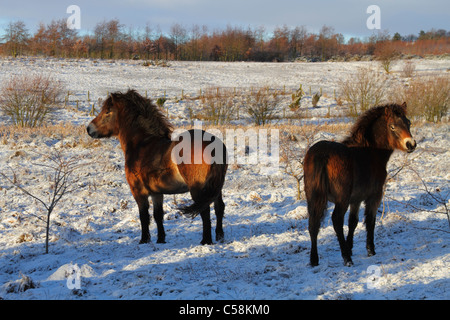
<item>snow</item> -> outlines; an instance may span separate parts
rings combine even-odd
[[[37,218],[46,215],[43,207],[5,180],[0,181],[0,299],[197,299],[201,300],[268,299],[450,299],[450,230],[444,205],[449,206],[449,155],[450,128],[448,124],[413,123],[412,133],[419,144],[417,150],[409,155],[394,153],[387,170],[393,172],[407,161],[407,166],[387,184],[385,198],[378,215],[375,236],[376,256],[366,255],[362,205],[353,251],[353,267],[344,267],[329,214],[325,219],[319,237],[320,266],[312,268],[308,265],[310,244],[305,200],[296,200],[296,181],[281,169],[269,176],[257,164],[230,165],[222,196],[226,205],[224,223],[225,241],[208,246],[200,245],[202,225],[200,217],[191,220],[178,213],[177,206],[190,199],[188,194],[166,196],[164,200],[166,244],[156,244],[156,224],[151,224],[152,243],[139,246],[140,226],[137,208],[125,179],[123,153],[116,139],[93,141],[77,126],[85,126],[92,118],[89,114],[92,104],[109,92],[133,88],[154,98],[166,95],[169,99],[165,104],[174,127],[190,125],[187,109],[189,102],[180,95],[193,97],[208,87],[249,88],[267,85],[274,88],[294,90],[302,83],[305,91],[322,89],[326,95],[319,101],[319,108],[309,108],[309,117],[301,123],[321,123],[329,110],[339,112],[333,94],[339,79],[372,62],[271,63],[170,62],[170,67],[145,67],[138,61],[105,61],[32,58],[0,59],[0,82],[12,74],[49,73],[70,89],[69,104],[52,122],[69,128],[65,134],[40,131],[28,133],[24,130],[0,138],[0,171],[12,178],[14,172],[21,185],[44,198],[49,190],[48,173],[40,166],[46,155],[58,150],[68,157],[78,157],[85,166],[76,171],[77,189],[60,201],[52,214],[49,253],[44,255],[45,223]],[[450,60],[423,60],[415,60],[417,74],[447,74],[450,67]],[[344,129],[337,132],[321,132],[316,139],[340,139],[347,133]],[[329,121],[349,123],[349,119],[338,117]],[[252,128],[250,121],[244,118],[245,128]],[[311,104],[305,96],[302,106]],[[212,210],[213,233],[216,219]],[[0,120],[5,124],[8,120],[0,114]],[[424,183],[433,196],[425,192]]]

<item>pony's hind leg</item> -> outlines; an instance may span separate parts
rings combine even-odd
[[[345,240],[343,229],[344,217],[348,207],[348,204],[344,205],[340,203],[336,203],[335,208],[332,215],[332,220],[334,229],[339,242],[340,247],[342,256],[344,261],[344,265],[348,266],[352,266],[353,264],[351,257],[351,252]]]
[[[200,210],[200,215],[202,219],[203,227],[202,239],[201,244],[203,245],[208,244],[212,244],[211,228],[210,209],[210,204],[208,204]],[[202,199],[202,190],[197,188],[192,188],[190,191],[192,198],[194,201],[194,203],[201,203]]]
[[[210,207],[208,206],[207,208],[203,210],[200,214],[202,219],[203,227],[203,232],[201,244],[203,245],[207,244],[210,245],[212,244],[211,229],[210,211]]]
[[[319,260],[317,248],[317,239],[320,227],[320,220],[318,221],[310,215],[308,228],[310,236],[311,242],[310,263],[311,266],[318,266],[319,262]]]
[[[358,218],[360,205],[360,201],[359,203],[354,203],[350,205],[350,210],[348,222],[348,229],[347,244],[350,255],[352,255],[353,241],[354,232],[358,223]]]
[[[223,227],[222,222],[223,224],[223,220],[225,205],[222,198],[222,193],[220,193],[220,194],[214,202],[214,208],[216,216],[217,221],[216,226],[216,232],[215,230],[216,236],[216,241],[222,241],[224,238],[224,234]]]
[[[317,246],[317,240],[320,227],[326,208],[327,202],[326,196],[322,195],[318,198],[310,195],[307,191],[307,204],[309,217],[308,222],[308,229],[310,236],[311,244],[310,261],[310,265],[313,267],[319,265],[319,260]]]
[[[157,225],[158,235],[157,243],[166,243],[165,238],[165,233],[163,223],[164,216],[163,205],[163,196],[162,194],[160,195],[152,195],[153,209],[153,211],[154,219]]]

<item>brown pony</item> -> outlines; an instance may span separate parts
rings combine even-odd
[[[111,93],[103,104],[101,112],[97,116],[87,127],[88,134],[94,138],[118,137],[125,156],[125,174],[133,196],[138,205],[142,231],[141,244],[150,242],[149,223],[149,195],[152,199],[154,218],[157,224],[158,234],[157,243],[165,243],[165,233],[163,225],[163,195],[190,192],[194,203],[190,206],[180,208],[182,212],[193,217],[200,213],[203,224],[203,236],[201,244],[212,244],[210,213],[210,204],[214,202],[215,213],[217,217],[216,234],[216,241],[222,240],[224,236],[222,222],[225,206],[222,199],[222,189],[227,168],[225,145],[216,137],[201,130],[188,130],[181,141],[172,141],[172,126],[157,106],[149,99],[143,97],[134,90],[130,90],[126,93]],[[221,150],[215,150],[220,157],[213,162],[204,149],[214,143]],[[184,153],[185,159],[201,159],[197,161],[176,161],[172,151],[176,146],[180,153]],[[209,141],[202,141],[207,139],[203,139],[207,134],[210,136]],[[201,140],[188,139],[195,136]]]
[[[333,202],[335,206],[332,216],[333,226],[339,242],[344,264],[350,267],[353,263],[351,258],[352,252],[354,231],[358,222],[358,214],[361,202],[365,202],[365,221],[367,233],[367,241],[366,246],[369,257],[375,254],[373,238],[377,209],[381,202],[384,183],[387,175],[386,168],[388,160],[395,149],[401,150],[409,153],[415,150],[417,144],[410,134],[410,122],[406,116],[406,102],[402,105],[393,104],[375,107],[362,114],[353,127],[350,134],[342,143],[327,141],[321,141],[312,146],[308,151],[304,160],[304,180],[309,218],[309,229],[311,244],[310,262],[312,266],[318,265],[317,240],[320,224],[327,206],[327,201]],[[347,240],[345,240],[343,231],[344,217],[349,205],[350,209]]]

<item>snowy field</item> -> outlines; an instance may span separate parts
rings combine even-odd
[[[366,257],[363,205],[355,235],[352,268],[344,266],[329,214],[325,218],[319,236],[320,265],[312,269],[309,265],[309,241],[306,200],[296,200],[296,180],[284,172],[282,161],[279,170],[268,176],[259,165],[243,164],[230,166],[223,191],[226,206],[224,222],[225,241],[208,246],[200,245],[202,225],[200,218],[190,219],[177,212],[177,206],[190,199],[187,194],[164,197],[166,244],[156,244],[156,224],[151,223],[152,244],[139,245],[140,227],[137,208],[125,179],[123,154],[116,139],[97,141],[88,138],[84,128],[92,118],[89,114],[92,104],[110,92],[132,88],[153,98],[167,96],[165,107],[175,127],[189,125],[189,98],[210,87],[249,88],[264,86],[294,91],[301,83],[307,93],[302,102],[302,108],[308,108],[308,119],[292,120],[291,125],[324,122],[350,123],[333,98],[339,79],[354,73],[359,66],[373,65],[373,62],[288,63],[254,63],[170,62],[170,67],[145,67],[138,61],[107,61],[24,58],[0,60],[0,82],[14,74],[46,73],[61,81],[70,92],[66,106],[53,120],[55,130],[6,130],[7,118],[0,114],[0,171],[33,193],[46,199],[51,187],[48,174],[40,164],[45,163],[45,155],[58,151],[67,157],[76,157],[85,165],[76,171],[77,188],[59,202],[51,217],[49,254],[44,254],[45,238],[44,207],[4,179],[0,180],[0,299],[198,299],[202,300],[267,299],[450,299],[450,229],[447,210],[449,206],[450,127],[447,122],[437,125],[413,121],[412,133],[418,144],[417,150],[409,155],[394,153],[387,169],[394,176],[387,185],[384,201],[379,210],[375,232],[375,256]],[[416,60],[416,75],[449,75],[450,60]],[[349,127],[343,124],[342,129],[319,132],[314,139],[343,139]],[[324,94],[316,108],[310,107],[309,86],[314,93],[322,89]],[[407,82],[399,74],[400,62],[388,81]],[[244,115],[238,124],[246,128],[254,128]],[[281,137],[285,123],[283,118],[270,127],[279,128]],[[336,116],[327,120],[323,117],[330,112]],[[214,233],[215,217],[212,209],[212,224]]]

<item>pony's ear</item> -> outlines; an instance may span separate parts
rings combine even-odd
[[[118,100],[118,98],[116,94],[114,93],[110,93],[107,99],[105,100],[103,105],[106,112],[110,112],[112,107]]]
[[[389,106],[385,106],[384,108],[386,119],[389,119],[392,115],[392,111],[390,107]]]
[[[113,104],[117,101],[117,97],[115,93],[111,93],[110,95],[111,101]]]
[[[405,102],[403,102],[402,106],[401,104],[402,109],[406,112],[407,107],[407,103]]]

